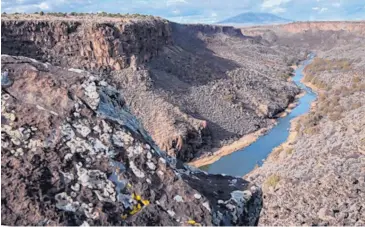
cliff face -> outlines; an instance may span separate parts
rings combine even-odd
[[[363,22],[349,22],[339,21],[336,21],[332,22],[301,22],[291,23],[283,25],[277,26],[280,28],[288,32],[294,33],[298,33],[307,31],[311,30],[330,31],[344,31],[354,33],[354,34],[365,35],[365,23]]]
[[[90,22],[86,20],[80,20],[76,21],[68,20],[42,20],[38,19],[34,20],[2,20],[2,52],[6,54],[12,54],[32,57],[43,61],[47,61],[53,64],[95,71],[103,71],[118,70],[130,67],[136,68],[143,63],[148,61],[159,52],[164,45],[171,44],[171,29],[166,21],[152,18],[150,18],[146,21],[135,21],[121,22],[117,21],[95,22]]]
[[[249,35],[259,35],[263,33],[263,31],[267,31],[276,30],[274,31],[282,30],[286,32],[293,33],[301,33],[311,31],[333,31],[331,32],[341,31],[350,32],[354,34],[363,35],[365,34],[365,25],[364,21],[355,22],[345,21],[319,21],[315,22],[297,22],[280,25],[255,26],[246,28],[242,28],[242,33]]]
[[[113,86],[109,76],[94,75],[84,71],[72,69],[67,70],[24,57],[15,57],[2,55],[2,70],[9,72],[2,75],[1,139],[2,153],[1,166],[2,192],[1,223],[7,225],[110,225],[117,226],[128,225],[256,225],[262,202],[260,188],[242,179],[223,175],[211,175],[196,169],[192,169],[159,149],[134,116],[130,113],[120,92]]]

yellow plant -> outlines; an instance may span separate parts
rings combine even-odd
[[[267,178],[265,182],[266,187],[267,186],[276,187],[276,186],[279,182],[280,180],[280,176],[276,175],[277,174],[273,174]]]

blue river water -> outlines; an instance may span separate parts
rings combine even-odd
[[[303,76],[303,68],[313,60],[313,56],[310,56],[307,60],[303,61],[295,71],[295,74],[292,79],[294,83],[306,92],[304,96],[300,97],[298,101],[298,105],[286,116],[278,119],[277,125],[276,125],[266,134],[261,137],[249,146],[241,150],[239,150],[229,155],[222,157],[217,161],[209,165],[203,166],[200,168],[203,170],[213,174],[225,174],[233,176],[239,176],[241,177],[253,170],[256,165],[262,166],[263,162],[274,148],[286,141],[289,135],[290,121],[298,116],[308,112],[310,110],[311,104],[316,98],[317,94],[300,82]]]

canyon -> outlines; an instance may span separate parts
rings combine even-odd
[[[2,19],[2,63],[2,83],[2,223],[12,225],[255,225],[364,225],[363,206],[365,197],[364,128],[365,63],[364,22],[301,22],[282,25],[238,28],[226,26],[177,24],[158,17],[144,16],[103,17],[95,15],[58,17],[35,15],[4,15]],[[274,127],[276,120],[295,100],[302,90],[290,81],[292,66],[305,59],[309,53],[316,53],[316,58],[305,70],[304,82],[318,93],[319,97],[311,111],[293,121],[289,141],[275,149],[263,164],[242,178],[216,174],[210,174],[183,163],[213,155],[215,150],[254,133]]]
[[[128,105],[141,121],[158,145],[170,154],[184,161],[188,161],[210,152],[212,148],[218,148],[230,142],[260,129],[273,126],[272,118],[286,108],[300,91],[297,87],[286,81],[291,72],[287,60],[295,61],[294,53],[287,47],[273,48],[264,45],[254,38],[242,35],[241,31],[232,27],[227,27],[204,25],[181,25],[153,17],[131,18],[126,19],[74,17],[65,20],[55,17],[45,20],[40,16],[33,16],[19,20],[13,19],[10,15],[2,19],[2,49],[4,54],[26,56],[60,66],[87,70],[98,74],[108,73],[110,80],[122,90]],[[300,57],[305,57],[304,51]]]

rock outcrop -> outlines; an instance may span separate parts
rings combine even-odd
[[[24,57],[2,55],[2,101],[1,116],[2,120],[1,139],[2,153],[1,168],[2,190],[1,223],[5,225],[253,225],[257,223],[261,207],[261,189],[243,179],[219,175],[211,175],[190,167],[161,151],[136,119],[129,111],[120,91],[112,85],[110,77],[91,74],[78,69],[65,69]]]
[[[171,43],[171,30],[167,21],[150,17],[143,20],[113,20],[97,23],[92,23],[85,20],[50,20],[39,18],[31,20],[7,20],[6,17],[2,21],[2,53],[9,54],[32,57],[36,59],[67,67],[79,68],[91,71],[103,71],[118,70],[130,67],[136,68],[158,54],[162,47]]]
[[[285,47],[271,47],[263,43],[259,39],[243,36],[239,30],[232,27],[203,25],[181,25],[153,17],[131,18],[109,18],[94,16],[43,17],[38,15],[23,15],[19,17],[12,15],[5,15],[2,21],[2,52],[11,55],[23,55],[59,66],[83,69],[89,71],[108,74],[118,89],[122,89],[127,103],[131,110],[141,121],[158,145],[170,154],[188,162],[201,154],[210,152],[213,147],[219,147],[252,132],[272,126],[275,115],[284,110],[300,90],[286,80],[291,74],[284,58],[298,54]]]

